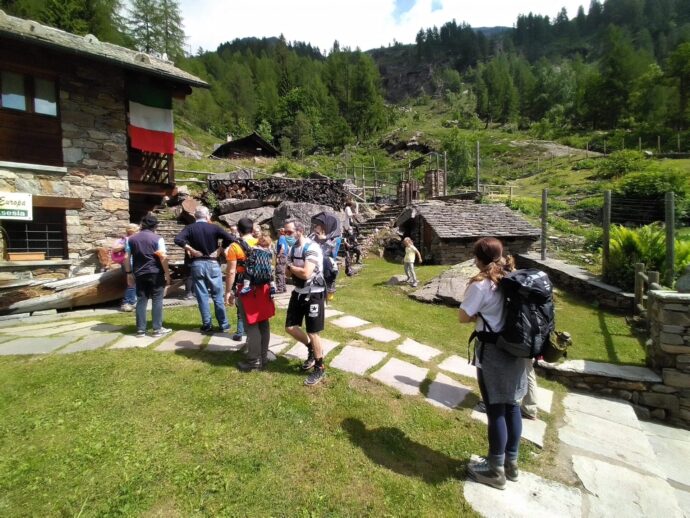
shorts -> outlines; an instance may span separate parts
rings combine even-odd
[[[293,291],[287,308],[286,327],[290,327],[294,326],[301,327],[303,320],[306,320],[306,332],[314,334],[323,331],[324,327],[324,312],[325,292],[319,292],[308,294],[299,294]]]

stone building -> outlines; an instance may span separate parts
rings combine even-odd
[[[170,62],[97,40],[91,35],[81,37],[0,12],[0,193],[30,193],[33,212],[32,220],[1,219],[3,258],[10,252],[36,252],[44,254],[45,260],[31,265],[35,270],[47,266],[63,267],[93,256],[95,247],[121,233],[128,221],[136,221],[175,189],[173,160],[172,99],[183,99],[192,92],[192,87],[208,87],[205,82],[177,68]],[[30,265],[3,261],[0,270],[20,269]],[[153,128],[139,128],[139,121],[148,118],[153,121]],[[155,92],[159,102],[139,101]],[[159,119],[170,125],[168,129],[158,127]]]
[[[484,204],[460,200],[458,201],[429,201],[408,206],[396,221],[396,225],[405,237],[410,237],[422,254],[425,262],[440,264],[455,264],[472,258],[472,245],[480,237],[492,236],[499,238],[503,243],[507,253],[517,254],[531,250],[542,233],[526,221],[516,212],[501,204]]]

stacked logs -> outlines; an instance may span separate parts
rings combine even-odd
[[[218,200],[223,200],[228,198],[239,199],[256,199],[261,200],[265,203],[273,203],[278,204],[283,201],[302,202],[329,206],[336,210],[342,210],[348,198],[348,192],[343,186],[343,181],[323,179],[309,179],[297,180],[282,178],[269,178],[260,180],[242,179],[209,179],[209,188],[215,195]]]

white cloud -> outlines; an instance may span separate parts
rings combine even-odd
[[[181,7],[189,44],[194,52],[199,47],[212,51],[221,43],[244,37],[266,37],[284,35],[288,41],[305,41],[324,50],[330,49],[335,39],[343,46],[358,47],[364,50],[387,45],[395,40],[404,43],[413,43],[419,29],[441,25],[455,18],[458,23],[467,22],[473,27],[513,26],[518,15],[531,12],[554,17],[562,6],[566,8],[571,19],[576,13],[578,6],[585,3],[581,0],[562,0],[558,2],[551,0],[417,0],[414,6],[400,16],[398,22],[394,21],[395,0],[181,0]]]

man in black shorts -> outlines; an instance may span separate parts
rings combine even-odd
[[[294,236],[295,243],[288,254],[286,273],[293,277],[295,286],[288,305],[286,321],[286,332],[308,348],[308,357],[301,367],[303,371],[313,370],[305,380],[305,385],[311,386],[320,382],[325,376],[325,368],[323,362],[323,350],[318,333],[324,329],[324,316],[325,284],[322,272],[322,263],[323,259],[320,246],[306,237],[303,223],[296,221],[289,221],[284,224],[284,232],[286,236]],[[304,319],[306,334],[301,328]]]

